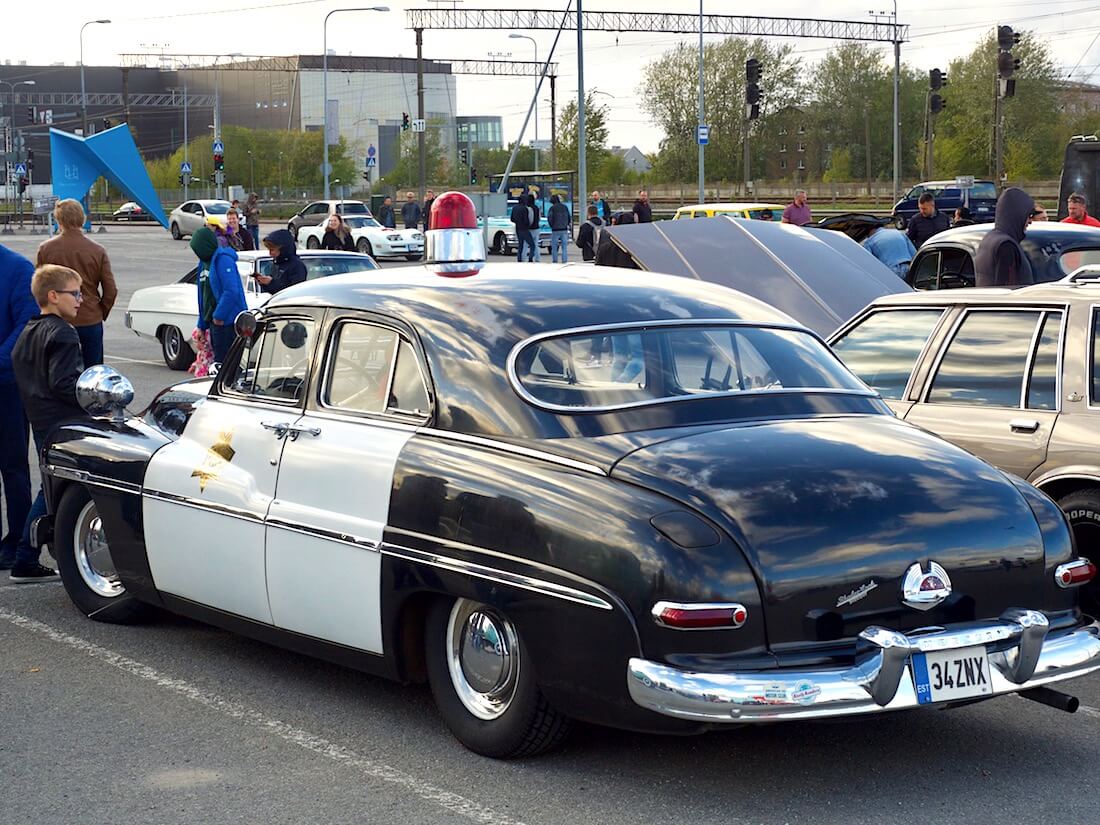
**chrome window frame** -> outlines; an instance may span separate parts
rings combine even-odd
[[[227,382],[230,373],[226,371],[220,372],[215,381],[216,394],[210,397],[220,400],[264,406],[274,409],[304,409],[308,397],[311,380],[313,353],[312,350],[307,356],[305,379],[301,398],[294,400],[282,400],[266,396],[257,396],[251,393],[243,393],[232,389]],[[314,324],[314,336],[324,329],[323,321],[308,315],[291,314],[269,315],[261,319],[261,324],[265,325],[284,320],[296,320]],[[243,348],[233,367],[240,368],[240,358],[244,353]]]
[[[777,322],[762,322],[731,318],[717,319],[686,318],[593,325],[547,331],[525,338],[513,346],[506,360],[506,373],[513,390],[521,399],[537,408],[556,413],[576,415],[617,411],[677,402],[745,396],[803,394],[807,395],[830,394],[878,398],[878,394],[866,386],[837,356],[821,336],[802,326]],[[642,332],[665,327],[741,327],[790,331],[806,335],[818,341],[844,372],[852,376],[865,389],[851,388],[809,387],[739,390],[672,396],[613,404],[576,407],[555,404],[539,400],[524,386],[517,373],[516,366],[519,354],[528,347],[546,339],[601,334],[614,334],[619,331],[635,331]]]
[[[1040,320],[1037,330],[1035,343],[1028,365],[1028,370],[1025,375],[1022,399],[1022,409],[1035,411],[1060,413],[1062,401],[1062,385],[1063,357],[1069,312],[1068,307],[1064,309],[1048,308]],[[1058,312],[1061,316],[1058,328],[1058,340],[1056,348],[1055,377],[1055,404],[1053,408],[1049,409],[1027,406],[1027,395],[1030,389],[1033,367],[1039,344],[1041,343],[1041,331],[1047,317]]]
[[[958,305],[961,310],[940,347],[921,394],[915,403],[928,404],[938,406],[959,406],[1006,410],[1025,410],[1027,384],[1037,342],[1036,338],[1046,314],[1051,311],[1063,311],[1063,330],[1067,311],[1065,307],[1005,303],[1000,305]],[[938,401],[932,402],[929,398],[946,354],[955,340],[963,323],[971,314],[981,312],[1032,312],[1038,315],[1032,335],[1021,383],[1017,407],[1008,407],[997,405]]]
[[[1100,410],[1100,398],[1094,403],[1092,395],[1092,387],[1094,368],[1094,352],[1095,336],[1098,331],[1097,321],[1100,314],[1100,303],[1088,303],[1089,320],[1087,331],[1088,340],[1085,348],[1084,359],[1086,390],[1085,398],[1088,410]]]

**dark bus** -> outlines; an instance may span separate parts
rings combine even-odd
[[[1086,136],[1074,136],[1066,147],[1064,162],[1061,176],[1058,209],[1058,221],[1067,217],[1067,198],[1073,192],[1079,192],[1086,197],[1089,214],[1100,213],[1100,141],[1095,134]]]

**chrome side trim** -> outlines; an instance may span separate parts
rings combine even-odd
[[[596,465],[561,456],[550,452],[501,441],[490,438],[428,427],[422,427],[417,430],[416,436],[422,435],[484,447],[521,456],[533,458],[604,477],[609,474]]]
[[[379,543],[373,540],[362,537],[309,525],[304,523],[286,519],[269,517],[266,522],[266,526],[282,529],[301,534],[337,542],[373,552],[379,552]]]
[[[144,488],[141,495],[151,498],[176,504],[194,509],[216,512],[231,517],[253,522],[262,523],[264,519],[264,515],[239,508],[172,493]]]
[[[380,549],[383,555],[419,564],[425,564],[436,568],[506,585],[598,609],[613,610],[612,604],[600,597],[568,586],[445,556],[434,553],[383,542]]]
[[[141,485],[129,482],[120,481],[86,471],[46,464],[42,467],[46,474],[53,477],[76,481],[89,485],[137,495],[141,494],[142,490]]]
[[[981,698],[1012,693],[1085,675],[1100,668],[1100,625],[1096,623],[1050,637],[1045,616],[1034,610],[1009,610],[997,621],[951,629],[929,636],[911,636],[874,626],[860,634],[861,649],[852,667],[815,670],[776,670],[713,673],[684,670],[639,658],[630,658],[626,671],[628,691],[636,704],[664,715],[699,721],[743,723],[853,716],[919,707],[910,656],[919,650],[963,647],[1008,639],[1014,646],[989,653],[991,692]]]

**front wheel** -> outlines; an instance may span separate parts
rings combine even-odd
[[[570,720],[550,706],[538,686],[533,664],[516,628],[506,616],[485,604],[461,598],[451,602],[439,600],[430,608],[426,631],[426,661],[429,681],[434,698],[446,725],[464,746],[477,753],[494,758],[509,758],[535,755],[558,745],[569,732]]]
[[[311,250],[315,250],[320,248],[320,241],[314,236],[308,236],[306,243],[306,248]]]
[[[365,238],[360,238],[357,244],[357,251],[361,254],[369,255],[373,256],[373,250],[369,241]]]
[[[182,239],[182,234],[177,223],[173,221],[170,226],[170,232],[173,239],[177,241]]]
[[[187,370],[194,361],[196,356],[180,330],[172,325],[162,329],[160,336],[162,348],[162,355],[167,366],[173,370]]]
[[[153,608],[130,595],[119,580],[104,528],[95,504],[85,486],[69,486],[62,497],[56,513],[53,548],[63,585],[75,606],[89,618],[110,623],[134,623],[149,616]]]
[[[498,233],[494,239],[492,250],[495,254],[508,255],[508,247],[506,235],[503,233]]]
[[[1058,503],[1069,521],[1078,554],[1100,566],[1100,488],[1089,488],[1076,491],[1061,498]],[[1080,606],[1083,612],[1095,618],[1100,618],[1100,577],[1081,587]]]

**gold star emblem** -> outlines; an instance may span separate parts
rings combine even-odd
[[[210,446],[200,466],[193,470],[191,477],[199,479],[200,492],[204,492],[206,484],[211,480],[217,478],[224,465],[231,461],[234,456],[235,452],[230,443],[233,435],[232,431],[222,431],[213,445]]]

